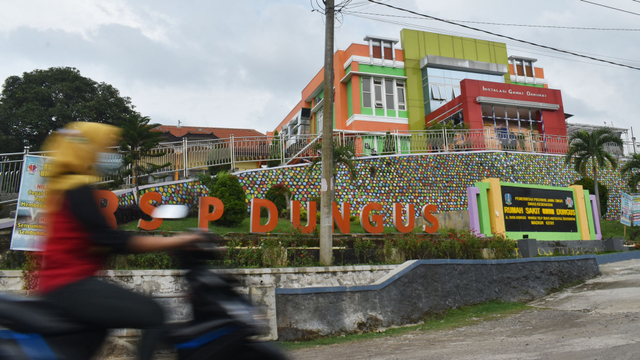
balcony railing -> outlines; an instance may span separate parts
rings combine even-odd
[[[468,130],[455,130],[443,129],[437,130],[383,132],[359,132],[337,131],[333,134],[334,145],[351,147],[356,157],[365,157],[392,155],[482,151],[506,151],[561,155],[567,153],[569,137],[544,135],[528,132],[513,132],[498,129]],[[233,169],[238,168],[240,164],[245,163],[245,169],[259,164],[280,165],[307,162],[320,155],[322,136],[313,134],[299,134],[290,136],[229,137],[225,139],[203,140],[186,140],[159,144],[152,152],[161,156],[144,158],[142,162],[160,165],[169,164],[154,173],[156,177],[181,175],[187,178],[190,170],[204,169],[214,166],[226,165]],[[0,154],[0,204],[13,201],[17,198],[22,170],[23,156],[28,153],[28,149],[21,153]],[[616,156],[622,156],[634,153],[633,144],[626,141],[621,148],[614,144],[606,145],[607,151]],[[104,178],[101,182],[110,182],[111,178]],[[640,151],[638,143],[636,151]]]

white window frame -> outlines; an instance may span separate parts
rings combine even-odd
[[[396,80],[395,83],[395,89],[397,109],[399,111],[406,111],[406,87],[405,82],[400,80]],[[403,100],[401,103],[399,93],[400,90],[402,90]]]
[[[375,108],[374,105],[374,101],[372,95],[373,91],[372,90],[373,88],[372,77],[361,77],[362,81],[360,82],[364,83],[366,80],[369,84],[369,91],[365,93],[364,87],[362,88],[363,100],[367,95],[368,93],[370,107],[368,107],[364,106],[364,100],[362,106],[368,108]]]
[[[385,109],[384,98],[385,95],[383,85],[384,87],[384,78],[373,78],[373,101],[372,105],[374,105],[374,109]],[[377,96],[379,93],[380,96],[380,101],[377,100]],[[379,81],[379,84],[376,84],[376,81]]]

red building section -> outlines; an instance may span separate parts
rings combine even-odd
[[[456,113],[462,112],[462,116],[469,129],[482,129],[503,127],[514,132],[529,132],[551,136],[566,136],[565,116],[560,91],[552,89],[465,79],[461,81],[461,95],[444,105],[425,117],[425,123],[429,126],[449,118]]]

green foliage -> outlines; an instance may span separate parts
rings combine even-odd
[[[621,170],[621,174],[629,177],[628,184],[629,190],[633,193],[639,192],[638,186],[640,185],[640,154],[633,154],[629,156],[629,160],[622,166]]]
[[[247,217],[247,209],[246,194],[238,179],[234,176],[226,172],[220,172],[216,177],[215,181],[209,189],[210,191],[209,196],[215,197],[221,200],[224,205],[224,211],[222,217],[216,223],[226,226],[235,226],[243,222]]]
[[[149,124],[150,118],[135,113],[127,116],[122,125],[122,135],[119,150],[124,154],[124,165],[129,168],[122,172],[121,176],[133,176],[136,187],[136,191],[139,200],[139,187],[143,182],[141,176],[150,174],[172,164],[168,163],[161,164],[151,159],[165,156],[165,152],[155,153],[151,151],[162,141],[162,133],[152,130],[160,124]]]
[[[179,269],[179,261],[173,254],[166,252],[153,252],[155,253],[135,254],[130,254],[113,256],[109,261],[106,268],[116,270],[129,270],[142,269],[149,270],[151,269],[156,270]]]
[[[71,122],[80,121],[88,121],[119,125],[129,116],[135,113],[130,98],[121,96],[118,90],[112,86],[103,82],[99,83],[91,79],[81,76],[77,69],[69,67],[53,67],[46,70],[35,70],[23,73],[22,76],[10,76],[5,80],[0,98],[0,153],[22,151],[25,145],[31,146],[31,150],[39,150],[42,144],[49,133]]]
[[[334,145],[333,150],[333,156],[332,171],[334,178],[336,177],[339,164],[343,164],[347,169],[352,179],[357,178],[357,173],[355,167],[355,149],[353,143],[348,143],[344,145]],[[322,162],[322,156],[318,156],[313,158],[310,165],[307,169],[308,173],[312,172],[316,166]],[[321,149],[321,144],[319,143],[314,147],[318,153]]]
[[[280,217],[287,208],[287,203],[290,197],[291,193],[289,189],[282,183],[274,185],[267,191],[265,195],[265,199],[273,202],[276,206],[278,210],[278,214]]]
[[[282,146],[281,146],[279,134],[277,130],[274,130],[273,138],[269,147],[269,157],[273,159],[278,159],[276,160],[271,160],[267,161],[267,167],[273,167],[278,166],[282,163],[280,159],[281,157]]]
[[[573,133],[569,139],[569,148],[565,158],[565,162],[568,166],[573,161],[574,170],[586,177],[586,173],[589,163],[592,169],[594,182],[598,185],[598,170],[603,168],[609,163],[614,170],[618,167],[618,162],[616,158],[606,150],[605,146],[609,144],[614,144],[622,149],[623,143],[619,136],[615,135],[610,128],[602,128],[589,132],[584,130]],[[601,217],[606,213],[602,211],[599,192],[599,186],[595,185],[594,188]]]
[[[354,242],[353,247],[355,251],[356,258],[357,258],[359,263],[368,263],[372,262],[372,256],[375,255],[372,250],[376,249],[377,245],[369,238],[357,238]]]
[[[600,201],[600,205],[602,210],[602,214],[606,214],[608,210],[609,191],[607,186],[602,183],[598,183],[598,192]],[[590,194],[596,194],[595,189],[595,185],[593,179],[587,177],[583,177],[583,178],[575,182],[574,181],[574,185],[582,185],[584,189],[589,191]]]

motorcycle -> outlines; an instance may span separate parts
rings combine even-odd
[[[211,272],[208,262],[217,258],[217,251],[212,242],[196,244],[196,249],[184,250],[176,252],[182,268],[188,270],[185,276],[188,286],[188,297],[193,310],[193,319],[186,322],[167,324],[163,330],[163,342],[173,346],[179,360],[205,360],[210,359],[285,360],[286,356],[269,344],[254,340],[259,333],[262,325],[251,302],[233,288],[238,285],[232,278]],[[57,360],[88,359],[100,348],[106,335],[106,330],[92,328],[62,316],[44,300],[35,297],[19,296],[0,293],[0,360]]]

